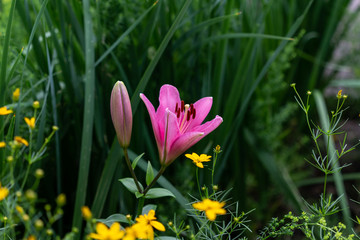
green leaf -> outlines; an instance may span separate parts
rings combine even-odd
[[[167,189],[163,188],[153,188],[148,191],[148,192],[145,196],[146,199],[152,199],[164,197],[174,197],[175,199],[175,195]]]
[[[141,154],[134,159],[132,163],[132,167],[134,170],[138,162],[142,157],[145,153],[143,153]]]
[[[154,172],[151,164],[149,160],[147,167],[146,178],[146,184],[149,185],[152,181],[154,178]]]
[[[169,236],[160,236],[162,237],[157,237],[154,239],[159,240],[176,240],[177,238]]]
[[[108,218],[104,219],[98,219],[96,220],[105,224],[109,227],[115,222],[129,223],[129,222],[126,217],[125,215],[121,214],[112,214],[114,215],[110,215]]]
[[[136,191],[135,194],[136,198],[140,198],[144,196],[144,194],[143,194],[138,191]]]
[[[135,182],[133,178],[123,178],[118,180],[131,192],[135,194],[138,193],[138,189],[137,188]],[[142,190],[143,188],[143,187],[139,181],[139,184],[141,188]]]
[[[153,204],[149,204],[145,206],[144,206],[142,210],[142,214],[148,214],[149,211],[152,210],[156,211],[157,207],[158,206]]]

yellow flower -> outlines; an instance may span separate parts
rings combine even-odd
[[[225,204],[225,202],[221,202],[221,203],[217,201],[213,201],[209,199],[205,199],[201,202],[198,202],[191,205],[196,209],[201,211],[205,211],[206,216],[210,221],[214,221],[215,220],[217,215],[224,215],[226,212],[226,210],[222,208]]]
[[[128,240],[145,239],[149,239],[148,235],[150,235],[150,239],[151,237],[151,231],[149,234],[147,230],[148,228],[148,226],[144,227],[142,224],[138,223],[137,223],[133,225],[132,226],[125,229],[126,234],[123,238],[122,240]],[[150,226],[152,233],[152,235],[154,235],[153,231],[151,226]]]
[[[13,101],[18,101],[20,94],[20,88],[16,88],[14,92],[13,93]]]
[[[32,129],[36,128],[35,127],[35,118],[33,117],[29,119],[30,118],[25,117],[24,119],[27,125]]]
[[[1,141],[0,144],[0,148],[2,148],[6,146],[6,143],[3,141]]]
[[[2,107],[0,109],[0,115],[7,115],[13,113],[13,111],[12,110],[8,110],[6,106]]]
[[[24,145],[27,146],[29,145],[28,141],[23,138],[19,136],[15,136],[14,139],[16,142]]]
[[[337,94],[337,98],[340,99],[342,96],[342,90],[339,90]]]
[[[90,209],[88,208],[90,207],[85,206],[81,207],[81,209],[82,215],[85,220],[90,220],[92,217],[92,213]]]
[[[196,166],[200,168],[204,168],[203,164],[201,163],[204,162],[208,162],[212,160],[210,160],[211,156],[205,154],[201,154],[200,157],[198,154],[194,153],[190,154],[185,154],[186,157],[192,160],[195,165],[196,163]]]
[[[103,223],[97,223],[96,228],[96,232],[98,233],[91,233],[88,235],[90,238],[102,240],[117,240],[123,238],[123,237],[125,233],[122,229],[121,231],[120,224],[116,222],[112,224],[110,228],[109,228]]]
[[[135,220],[139,223],[133,225],[134,229],[139,233],[137,234],[141,234],[141,232],[146,235],[147,238],[152,240],[154,239],[154,235],[153,228],[154,228],[160,231],[165,231],[165,228],[163,224],[157,221],[156,222],[155,212],[154,210],[150,210],[148,214],[141,215]],[[139,236],[137,237],[142,238],[144,237],[139,237]]]
[[[0,201],[1,201],[7,197],[9,193],[9,192],[8,188],[4,187],[1,187],[1,182],[0,184]]]

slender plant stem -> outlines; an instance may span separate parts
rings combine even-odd
[[[326,189],[327,181],[327,177],[328,173],[326,172],[325,171],[324,184],[323,195],[325,199]]]
[[[142,190],[140,186],[134,171],[131,165],[127,150],[127,148],[123,148],[124,154],[125,159],[128,167],[133,179],[134,179],[134,181],[139,192],[142,193]]]
[[[152,181],[145,189],[142,193],[143,193],[145,197],[146,194],[156,182],[161,175],[162,175],[166,168],[165,166],[162,166],[159,171],[158,173]]]
[[[198,167],[196,167],[196,177],[198,189],[201,199],[202,197],[201,188],[200,187],[198,173]]]
[[[140,216],[142,214],[142,210],[144,205],[145,200],[145,196],[141,196],[143,197],[140,197],[138,203],[138,207],[136,216]]]
[[[21,186],[21,191],[22,191],[24,187],[28,177],[31,165],[31,163],[29,162],[26,172],[23,182]]]

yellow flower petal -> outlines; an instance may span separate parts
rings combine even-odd
[[[35,127],[35,118],[33,117],[29,119],[30,118],[25,117],[24,119],[27,125],[32,129],[36,128]]]
[[[7,197],[9,193],[9,192],[8,188],[4,187],[1,187],[1,183],[0,185],[0,201],[1,201]]]
[[[13,113],[13,111],[12,110],[8,110],[6,106],[2,107],[0,109],[0,115],[7,115]]]
[[[191,205],[196,209],[201,211],[205,211],[206,216],[210,221],[214,221],[215,220],[217,215],[221,215],[226,214],[226,210],[222,208],[225,204],[225,202],[223,202],[213,201],[209,199],[205,199],[201,202],[198,202]]]
[[[150,225],[151,223],[151,227],[152,226],[156,229],[160,231],[165,231],[165,228],[163,224],[157,221],[151,221]]]
[[[6,143],[3,141],[1,141],[0,144],[0,148],[2,148],[6,146]]]
[[[23,144],[26,146],[30,145],[29,144],[28,141],[23,138],[19,136],[15,136],[14,139],[16,142]]]

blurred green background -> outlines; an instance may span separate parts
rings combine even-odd
[[[300,94],[305,97],[307,90],[320,91],[330,110],[335,107],[337,91],[341,88],[349,97],[345,119],[350,119],[344,128],[349,132],[348,145],[358,143],[359,133],[358,119],[359,57],[358,35],[359,31],[358,10],[354,2],[346,0],[301,0],[220,0],[216,1],[184,0],[135,1],[125,0],[92,1],[88,0],[24,0],[20,1],[0,0],[0,50],[9,49],[6,65],[8,77],[2,80],[0,107],[10,102],[12,91],[20,86],[24,106],[31,105],[34,100],[41,101],[42,111],[38,119],[38,149],[50,126],[56,125],[60,127],[46,157],[33,168],[43,167],[46,176],[41,186],[41,198],[52,199],[64,191],[68,199],[61,231],[69,231],[72,226],[80,226],[79,207],[85,204],[91,206],[96,217],[105,217],[114,213],[132,213],[135,206],[134,197],[122,187],[118,179],[129,175],[116,140],[109,109],[110,94],[115,81],[120,80],[125,83],[131,97],[134,116],[133,133],[130,149],[136,155],[145,152],[144,159],[149,160],[155,168],[159,169],[156,146],[148,114],[138,96],[141,91],[157,106],[158,91],[164,83],[176,85],[184,102],[194,102],[203,96],[213,96],[214,103],[208,119],[212,119],[217,113],[225,120],[218,129],[187,152],[210,153],[218,143],[223,151],[217,164],[216,182],[221,190],[230,189],[231,201],[239,201],[239,208],[245,212],[256,208],[249,216],[254,231],[261,229],[269,220],[290,210],[298,212],[303,205],[302,197],[310,202],[318,198],[322,191],[322,175],[303,160],[311,155],[312,143],[306,128],[303,114],[293,98],[294,92],[288,85],[295,83]],[[177,189],[186,199],[191,200],[189,194],[197,196],[194,165],[182,156],[167,169],[164,176],[171,184],[170,190]],[[351,200],[360,198],[352,186],[357,186],[360,178],[358,160],[359,152],[355,151],[344,160],[353,164],[342,172],[342,181],[347,194],[344,201],[349,207],[339,215],[340,220],[345,216],[354,218],[360,209]],[[176,212],[179,217],[185,217],[184,201],[159,201],[160,220],[168,221],[174,217],[168,212]],[[329,192],[338,195],[344,193],[330,179]],[[199,174],[202,184],[209,181],[210,172],[206,169]],[[6,45],[6,27],[12,18],[10,45]],[[316,103],[312,102],[312,116],[316,124],[318,117]],[[9,18],[12,3],[15,16]],[[138,167],[138,175],[143,176],[145,172]],[[18,123],[14,131],[20,131]]]

